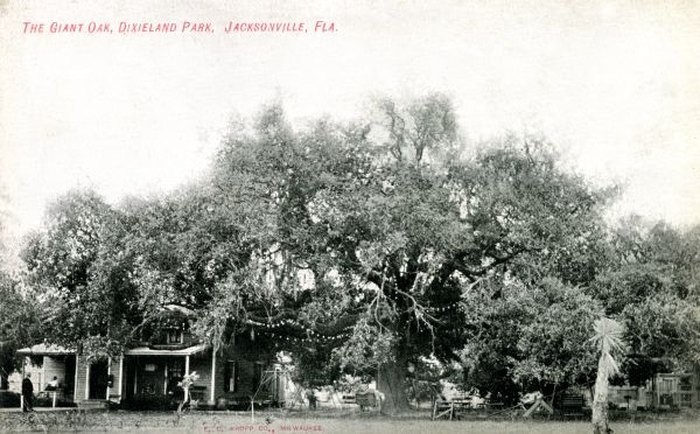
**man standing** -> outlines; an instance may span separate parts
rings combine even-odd
[[[33,385],[30,378],[32,374],[28,373],[24,379],[22,383],[23,410],[25,412],[33,411],[33,407],[32,403],[33,397]]]

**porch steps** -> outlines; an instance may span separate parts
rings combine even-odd
[[[89,399],[85,400],[78,401],[78,408],[89,410],[90,409],[103,409],[108,407],[108,401],[100,399]]]

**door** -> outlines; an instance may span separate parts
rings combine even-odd
[[[65,395],[68,400],[73,400],[74,396],[75,382],[76,356],[66,356],[65,363],[65,369],[64,382],[63,386]]]
[[[137,376],[137,359],[134,357],[125,357],[124,361],[125,383],[126,386],[124,392],[124,396],[125,400],[131,399],[136,393],[135,389],[138,381]]]
[[[108,380],[108,370],[106,361],[98,361],[93,363],[90,365],[89,380],[89,399],[106,399],[107,386]]]

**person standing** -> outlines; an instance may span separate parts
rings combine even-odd
[[[31,379],[31,375],[32,374],[28,373],[22,382],[23,411],[26,412],[33,411],[33,407],[32,403],[33,397],[33,385]]]

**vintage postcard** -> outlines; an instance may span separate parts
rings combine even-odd
[[[121,1],[0,0],[0,431],[31,430],[225,432],[610,432],[691,432],[700,427],[700,3],[693,1],[554,1],[274,0]]]

